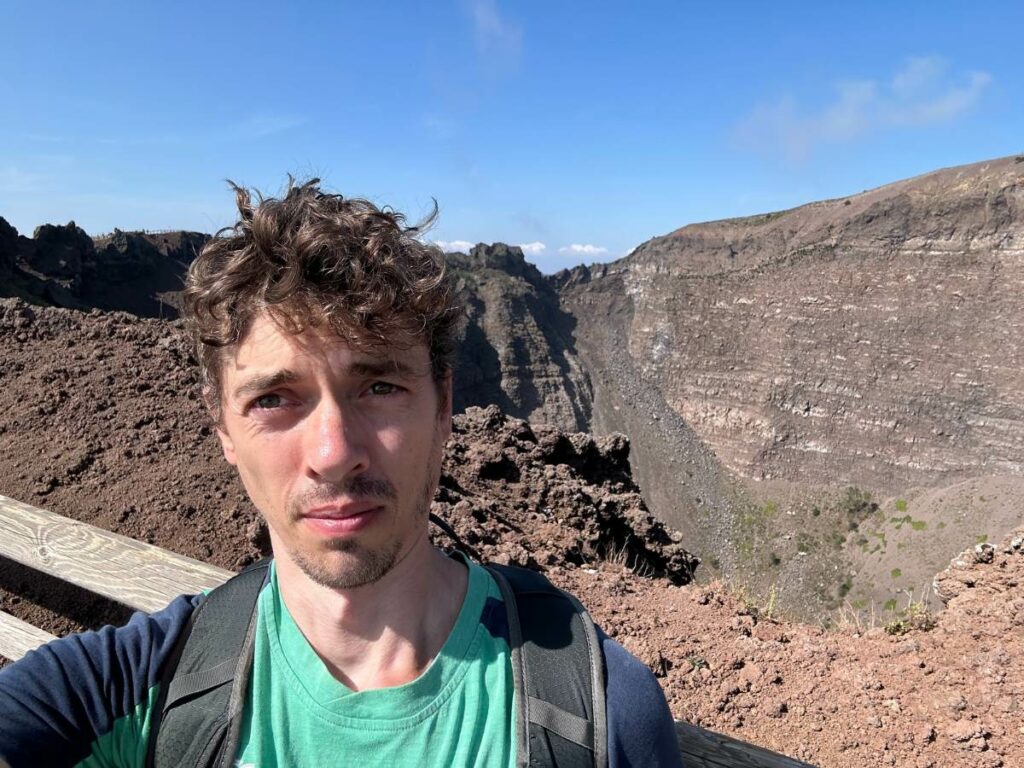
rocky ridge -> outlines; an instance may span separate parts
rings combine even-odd
[[[855,483],[876,488],[904,487],[980,473],[1021,472],[1024,441],[1024,355],[1019,298],[1024,279],[1024,157],[1004,159],[940,171],[845,198],[755,217],[692,225],[644,243],[630,256],[612,266],[634,311],[628,323],[629,352],[644,374],[732,471],[747,477]],[[587,297],[599,292],[592,280],[571,294]]]
[[[35,303],[79,309],[94,308],[127,311],[140,316],[177,317],[183,277],[190,263],[209,236],[201,233],[177,231],[153,233],[115,231],[108,235],[92,238],[72,221],[65,225],[44,224],[35,229],[32,239],[22,236],[7,222],[0,217],[0,296],[16,296]]]
[[[447,260],[456,273],[467,310],[467,325],[457,364],[454,398],[456,411],[472,405],[497,404],[504,412],[534,421],[554,424],[565,430],[586,430],[591,422],[593,393],[589,374],[583,368],[575,347],[574,332],[576,321],[560,307],[558,294],[548,279],[526,260],[520,248],[499,244],[479,244],[467,254],[450,254]]]

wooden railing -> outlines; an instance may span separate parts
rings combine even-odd
[[[194,594],[220,585],[233,574],[229,571],[5,497],[0,495],[0,556],[14,561],[132,608],[148,612],[159,610],[179,594]],[[678,721],[676,727],[684,766],[696,768],[815,768],[808,764],[739,740]],[[0,612],[0,656],[15,661],[33,649],[57,638],[5,612]]]

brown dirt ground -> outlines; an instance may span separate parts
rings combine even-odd
[[[650,517],[628,472],[626,440],[566,434],[506,418],[495,409],[475,410],[458,419],[435,508],[487,559],[533,565],[582,598],[602,626],[651,667],[660,678],[676,717],[825,766],[879,765],[956,768],[1024,765],[1024,603],[1022,538],[963,554],[935,583],[947,606],[930,630],[912,628],[893,636],[880,627],[848,626],[833,631],[771,619],[721,584],[687,584],[694,563],[675,534]],[[31,308],[15,300],[1,300],[0,310],[0,493],[228,568],[242,567],[265,548],[265,529],[220,452],[198,403],[193,365],[178,324],[129,316]],[[9,563],[0,563],[0,608],[58,634],[125,619],[125,611]]]

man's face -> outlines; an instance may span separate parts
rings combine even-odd
[[[377,581],[413,549],[426,543],[429,505],[437,486],[444,443],[450,434],[450,377],[438,384],[432,376],[428,349],[421,343],[407,349],[389,347],[370,352],[356,351],[335,335],[312,328],[297,336],[286,333],[264,314],[258,317],[238,346],[224,350],[222,378],[222,421],[218,431],[227,461],[236,466],[251,499],[267,520],[275,556],[291,558],[313,581],[341,590]]]

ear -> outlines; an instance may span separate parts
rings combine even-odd
[[[237,466],[237,458],[232,438],[225,430],[223,426],[217,426],[216,431],[221,444],[225,459],[233,466]]]

